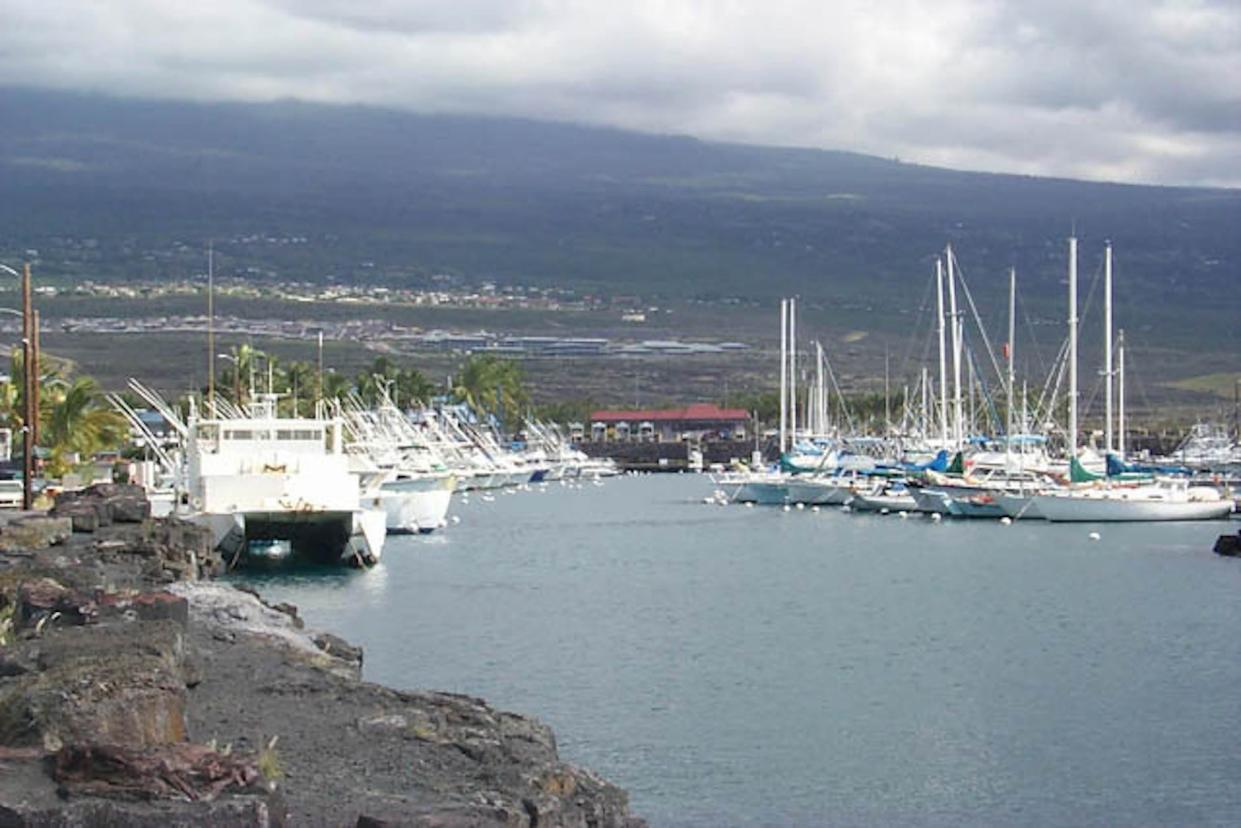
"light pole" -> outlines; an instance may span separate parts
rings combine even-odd
[[[23,427],[23,510],[31,510],[33,503],[33,476],[34,472],[33,453],[35,442],[37,411],[35,404],[38,370],[38,362],[34,344],[34,325],[31,292],[31,277],[29,263],[25,263],[21,273],[6,265],[0,264],[0,269],[20,280],[22,294],[23,344],[23,400],[24,404]]]
[[[217,358],[227,360],[234,363],[234,376],[233,381],[234,403],[240,410],[241,406],[241,402],[240,363],[239,358],[231,354],[221,353],[216,355]]]

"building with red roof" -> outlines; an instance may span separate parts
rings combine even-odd
[[[682,408],[659,410],[633,410],[605,409],[592,412],[590,438],[595,441],[610,440],[633,440],[667,442],[689,440],[746,439],[750,415],[745,409],[724,408],[708,403],[696,403]]]

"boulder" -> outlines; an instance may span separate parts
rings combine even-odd
[[[142,748],[185,741],[186,655],[184,631],[175,621],[164,620],[97,626],[84,626],[45,630],[41,636],[18,640],[8,654],[15,664],[35,669],[0,682],[0,744],[19,747],[41,745],[51,752],[67,744],[110,744]]]
[[[35,513],[24,513],[12,517],[0,525],[0,551],[9,552],[20,550],[37,550],[64,543],[71,535],[73,531],[72,519],[62,516],[47,516]]]
[[[1217,555],[1232,557],[1241,557],[1241,532],[1237,533],[1219,536],[1214,546],[1214,551]]]
[[[150,504],[142,487],[130,484],[100,483],[83,489],[62,492],[57,495],[51,514],[74,517],[74,531],[92,532],[103,526],[111,526],[114,522],[129,523],[140,523],[149,519],[151,514]]]

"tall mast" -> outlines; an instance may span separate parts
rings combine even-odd
[[[937,308],[939,360],[940,428],[943,447],[948,447],[948,422],[946,366],[943,266],[942,259],[937,257],[936,264]]]
[[[1007,404],[1006,415],[1007,421],[1006,430],[1010,438],[1013,433],[1014,419],[1013,415],[1015,388],[1015,323],[1016,285],[1015,268],[1010,268],[1009,303],[1009,317],[1007,351]]]
[[[209,240],[208,257],[208,396],[208,417],[216,417],[214,400],[215,394],[215,369],[214,302],[213,253],[213,242]]]
[[[1126,435],[1125,426],[1125,392],[1124,381],[1125,377],[1124,358],[1124,332],[1121,328],[1118,333],[1118,366],[1118,418],[1117,451],[1123,461],[1126,452],[1125,439]]]
[[[787,345],[788,323],[788,299],[781,299],[781,334],[780,393],[779,453],[783,454],[786,448],[787,428]]]
[[[920,437],[925,440],[929,434],[928,399],[928,394],[929,372],[926,366],[922,365],[921,390],[921,414],[919,422]]]
[[[1110,453],[1114,448],[1113,427],[1113,349],[1112,332],[1113,328],[1112,311],[1112,247],[1110,241],[1105,245],[1105,278],[1104,287],[1105,309],[1105,378],[1106,382],[1105,411],[1105,453]]]
[[[890,432],[891,428],[890,401],[890,376],[889,353],[885,346],[885,363],[884,386],[884,411],[885,415],[884,432],[885,437]]]
[[[956,300],[954,261],[951,246],[947,245],[946,251],[949,304],[949,318],[952,324],[953,374],[953,433],[956,444],[959,448],[963,440],[962,421],[961,374],[962,348],[962,334]]]
[[[790,417],[790,446],[795,445],[797,437],[797,408],[798,404],[796,370],[796,298],[789,299],[790,306],[789,321],[789,331]]]
[[[814,408],[815,412],[815,429],[818,434],[823,435],[827,434],[827,420],[825,408],[825,400],[826,396],[824,386],[823,363],[823,350],[821,345],[817,340],[815,344],[816,352]]]
[[[1069,375],[1070,382],[1069,399],[1068,448],[1070,459],[1076,456],[1078,403],[1077,364],[1077,238],[1071,235],[1069,242]]]

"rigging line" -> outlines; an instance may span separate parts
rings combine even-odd
[[[1066,376],[1068,364],[1068,342],[1067,337],[1062,345],[1060,353],[1045,384],[1043,392],[1035,409],[1039,416],[1046,421],[1054,421],[1056,402],[1062,384]]]
[[[1086,299],[1082,306],[1078,319],[1078,326],[1079,338],[1083,326],[1083,322],[1089,318],[1100,283],[1101,285],[1103,267],[1102,260],[1096,266],[1090,285]]]
[[[824,350],[824,362],[833,388],[836,392],[839,403],[850,432],[851,433],[855,432],[855,425],[850,410],[838,383],[829,357]]]
[[[979,368],[975,351],[967,342],[964,343],[967,356],[974,369],[974,376],[980,385],[983,398],[986,404],[987,411],[994,421],[997,431],[1004,432],[1000,417],[983,372]]]
[[[956,265],[956,274],[963,288],[964,293],[974,318],[975,323],[980,333],[992,366],[1000,380],[1002,387],[1006,387],[1005,375],[1001,370],[988,336],[972,296],[955,252],[951,254]]]
[[[1027,306],[1022,300],[1022,294],[1018,292],[1018,304],[1021,309],[1021,315],[1028,331],[1031,346],[1028,350],[1033,351],[1035,359],[1033,360],[1038,373],[1046,375],[1050,369],[1045,356],[1037,339],[1033,317],[1030,314]],[[1029,362],[1027,362],[1027,376],[1029,372]]]
[[[917,338],[918,328],[925,319],[929,321],[930,299],[935,278],[930,277],[925,284],[924,291],[918,309],[916,319],[906,343],[906,349],[897,367],[897,375],[907,377],[912,361],[912,355]],[[930,340],[934,333],[935,325],[931,323],[928,327],[927,344],[923,351],[922,361],[925,362]]]

